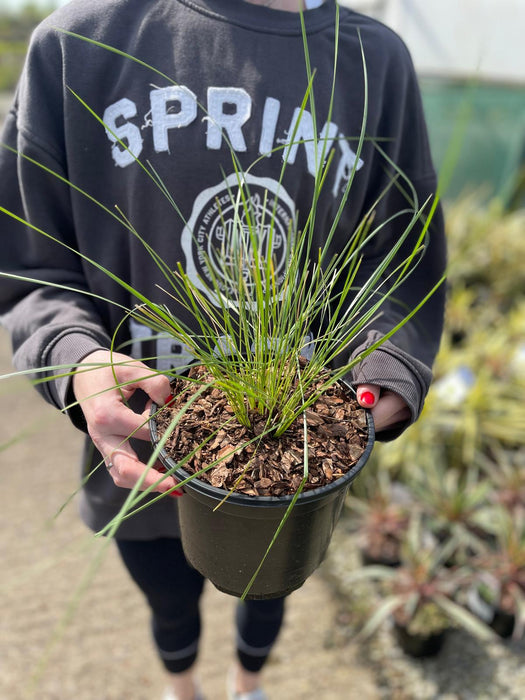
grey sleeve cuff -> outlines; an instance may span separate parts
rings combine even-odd
[[[86,356],[99,349],[109,349],[111,342],[109,337],[92,335],[88,333],[74,330],[58,337],[45,354],[44,362],[48,366],[65,365],[56,378],[46,383],[46,390],[52,402],[67,414],[75,426],[81,430],[86,431],[86,424],[83,413],[78,405],[65,410],[75,399],[72,389],[72,372],[75,368]]]
[[[411,418],[405,424],[380,432],[377,438],[382,441],[392,440],[399,436],[405,429],[419,418],[432,378],[432,373],[430,368],[389,341],[385,341],[383,345],[366,356],[351,372],[350,382],[354,387],[363,383],[379,385],[381,388],[390,390],[400,395],[406,401],[411,413]],[[357,357],[380,338],[381,334],[376,331],[370,331],[365,342],[355,349],[352,353],[352,358]]]

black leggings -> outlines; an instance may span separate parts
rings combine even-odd
[[[150,541],[136,541],[116,540],[121,557],[132,577],[146,597],[152,612],[152,632],[161,659],[168,672],[179,673],[191,667],[197,658],[201,625],[199,603],[205,579],[187,563],[179,539],[163,538]],[[284,598],[239,602],[236,612],[237,637],[236,642],[238,660],[247,671],[257,672],[262,668],[279,633],[282,623],[284,611]]]

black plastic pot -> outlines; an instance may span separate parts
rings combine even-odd
[[[476,586],[473,586],[469,592],[467,602],[470,610],[480,618],[484,622],[493,629],[496,634],[502,638],[508,638],[513,635],[516,619],[514,614],[505,611],[485,600]]]
[[[362,564],[365,566],[374,565],[378,565],[390,567],[395,568],[400,566],[401,562],[400,558],[396,557],[390,557],[386,555],[374,555],[367,549],[363,547],[359,549],[359,552]]]
[[[182,544],[187,560],[221,591],[238,597],[242,595],[261,562],[293,497],[254,497],[234,492],[216,511],[216,507],[223,500],[227,492],[195,478],[183,487],[185,495],[178,500],[178,505]],[[298,498],[289,516],[271,549],[246,597],[250,599],[266,599],[284,596],[299,588],[320,564],[325,556],[348,489],[369,458],[374,442],[373,420],[368,413],[368,442],[364,453],[354,467],[346,474],[327,486],[303,493]],[[176,464],[161,451],[160,458],[166,468],[171,469]],[[151,419],[150,425],[153,444],[158,441],[155,421]],[[190,475],[182,469],[176,469],[175,476],[182,481]]]
[[[516,622],[515,615],[511,614],[499,609],[495,609],[493,617],[490,626],[501,638],[510,638],[513,634]]]
[[[395,636],[400,647],[406,654],[415,658],[423,658],[437,655],[441,651],[447,635],[447,629],[426,635],[412,634],[404,626],[394,621],[394,630]]]

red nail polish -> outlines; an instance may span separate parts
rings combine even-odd
[[[173,498],[177,498],[182,496],[183,495],[183,491],[181,490],[174,490],[168,493],[167,494],[167,495]]]
[[[164,406],[168,406],[169,405],[173,402],[175,398],[174,396],[171,396],[165,401]]]
[[[361,394],[359,398],[362,404],[369,406],[373,405],[375,402],[375,397],[373,393],[368,391],[366,391]]]

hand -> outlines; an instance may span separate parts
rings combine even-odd
[[[398,424],[403,423],[410,419],[411,415],[409,407],[401,396],[389,390],[382,390],[378,385],[368,384],[362,384],[357,386],[356,392],[358,401],[360,405],[371,410],[376,432],[391,428]]]
[[[147,469],[147,465],[141,462],[127,440],[129,436],[149,441],[147,422],[149,411],[147,406],[142,414],[134,413],[125,403],[139,387],[157,404],[164,405],[171,395],[169,381],[165,376],[158,374],[144,364],[126,355],[98,349],[86,357],[79,365],[73,377],[73,392],[86,418],[89,435],[104,458],[110,474],[117,486],[132,489],[146,470],[148,471],[140,487],[143,491],[157,482],[161,476],[156,469]],[[165,478],[155,486],[154,490],[161,493],[170,492],[179,496],[181,491],[173,491],[177,482],[170,476]],[[99,363],[100,367],[88,366]],[[117,384],[124,384],[119,390]]]

